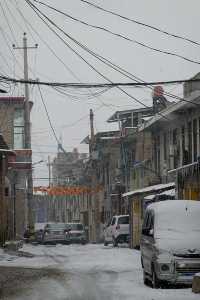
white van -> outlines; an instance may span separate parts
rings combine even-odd
[[[119,242],[120,243],[128,242],[129,236],[129,215],[115,215],[117,216],[113,216],[111,220],[107,225],[104,230],[104,244],[106,247],[109,243],[113,243],[113,247],[117,247]]]
[[[154,288],[158,288],[162,283],[183,284],[191,285],[193,277],[196,273],[200,272],[200,201],[184,200],[169,200],[152,204],[147,207],[144,219],[141,238],[141,258],[145,285],[150,281]]]

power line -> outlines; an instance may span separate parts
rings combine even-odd
[[[101,61],[113,69],[120,73],[124,76],[132,80],[135,80],[137,82],[144,81],[142,80],[138,77],[128,72],[122,68],[111,62],[104,58],[103,57],[98,55],[99,57],[98,56],[98,60],[100,56],[100,61]],[[60,39],[66,44],[65,40],[64,42],[63,40],[51,27],[50,30],[54,32],[57,36]],[[49,27],[49,25],[39,16],[45,24]],[[97,54],[93,52],[91,54],[95,56],[96,57],[97,57]],[[67,46],[69,47],[68,43]],[[76,51],[75,54],[77,54]],[[150,89],[152,88],[150,87],[149,87]],[[72,50],[71,47],[70,49]],[[88,48],[87,51],[89,50]],[[103,58],[103,62],[102,60]]]
[[[36,12],[39,11],[46,19],[50,20],[48,21],[55,26],[57,26],[58,29],[61,30],[57,25],[48,18],[35,6],[28,0],[26,0],[27,4],[31,7],[38,16],[46,25],[66,46],[83,60],[84,60],[85,63],[89,65],[89,63],[81,57],[82,56],[70,46],[55,30],[51,28],[49,24],[43,19],[42,18],[38,12]],[[133,76],[136,80],[140,80],[137,77],[118,66],[114,64],[108,60],[101,56],[88,49],[89,48],[85,47],[86,49],[83,50],[88,51],[88,52],[102,62],[120,73],[125,76],[131,79],[132,79]],[[97,73],[98,72],[93,66],[89,66]],[[73,39],[74,43],[77,43],[77,41]],[[71,36],[67,35],[69,39],[70,38],[71,40]],[[62,33],[66,34],[63,30]],[[131,75],[132,77],[128,76]],[[36,11],[35,11],[36,8],[37,11]],[[82,43],[81,46],[83,46]],[[100,74],[99,75],[102,77]],[[127,74],[124,74],[125,73]]]
[[[138,80],[141,81],[141,79],[130,73],[118,66],[114,64],[100,55],[91,50],[86,46],[79,42],[68,34],[57,25],[44,14],[34,5],[29,1],[31,0],[26,0],[28,3],[43,22],[47,25],[49,29],[55,33],[67,46],[87,64],[91,68],[102,77],[111,83],[113,82],[101,73],[95,68],[76,51],[65,41],[59,36],[57,32],[53,30],[45,20],[44,21],[40,15],[40,14],[51,23],[55,27],[71,40],[80,47],[100,61],[123,75],[129,78],[133,79],[138,82]],[[148,107],[144,104],[142,104],[142,102],[128,93],[123,90],[119,87],[117,87],[120,91],[128,96],[132,99],[146,107]],[[177,96],[171,95],[173,94],[168,94],[168,96],[177,99]],[[189,102],[189,101],[182,98],[179,98],[179,100],[187,102]],[[199,105],[195,103],[194,103],[194,105]],[[36,9],[37,11],[34,10]],[[36,12],[38,11],[39,13]]]
[[[166,35],[169,36],[179,39],[180,39],[193,44],[196,45],[200,46],[200,43],[191,39],[177,34],[171,33],[167,31],[152,25],[147,24],[134,19],[129,18],[122,15],[114,12],[110,10],[104,8],[98,5],[85,0],[80,0],[81,2],[98,9],[107,13],[111,14],[120,18],[124,20],[129,21],[136,24],[140,25],[153,30],[157,31]],[[33,0],[36,2],[39,2],[35,0]]]
[[[82,44],[68,34],[57,25],[44,14],[34,5],[28,0],[25,0],[27,3],[34,11],[43,22],[47,25],[49,29],[55,33],[65,44],[69,48],[81,59],[91,68],[98,74],[112,84],[113,82],[108,78],[100,72],[92,65],[86,60],[75,50],[64,40],[58,34],[55,30],[51,28],[51,27],[40,15],[40,14],[46,19],[55,27],[71,40],[80,47],[100,61],[121,73],[121,71],[112,66],[110,62],[107,63],[107,60],[99,55],[92,51],[87,47]],[[119,90],[130,98],[143,106],[147,108],[150,108],[140,100],[123,90],[121,87],[117,86],[118,91]],[[157,113],[169,121],[169,119],[160,112]],[[186,100],[181,98],[182,101],[188,102],[190,102]],[[194,105],[199,105],[195,103],[194,103]]]
[[[20,15],[23,19],[25,24],[27,23],[33,31],[40,39],[46,46],[49,50],[58,60],[65,68],[76,80],[80,81],[80,80],[77,76],[65,63],[56,53],[53,49],[47,42],[48,41],[45,41],[39,33],[40,32],[36,31],[29,21],[27,20],[17,5],[17,3],[16,2],[16,7]],[[31,32],[30,29],[29,32]],[[28,29],[28,26],[27,27]]]
[[[49,124],[51,128],[52,131],[57,143],[59,144],[60,142],[57,136],[54,128],[52,124],[48,110],[43,97],[40,86],[38,84],[38,87],[41,99],[46,113],[47,118],[49,122]]]
[[[10,30],[12,36],[15,42],[17,42],[15,37],[14,32],[11,26],[8,18],[5,11],[3,6],[1,2],[0,5],[0,6],[5,19],[8,26]]]
[[[138,82],[138,80],[140,81],[144,81],[142,80],[138,77],[137,77],[134,75],[130,73],[118,66],[117,66],[104,58],[100,56],[103,59],[108,63],[110,67],[114,68],[114,69],[122,74],[127,77],[133,79],[134,78],[134,81],[136,78]],[[168,96],[172,98],[178,99],[182,101],[188,102],[190,102],[186,100],[182,98],[181,98],[169,93],[164,93]],[[68,95],[66,96],[73,97],[72,95]],[[92,53],[96,55],[98,55],[93,52]],[[94,95],[98,97],[100,95]],[[129,76],[130,74],[133,78],[130,77],[130,76]],[[149,87],[150,89],[152,88],[150,87]],[[30,23],[29,25],[31,25]],[[125,75],[124,73],[125,71]]]
[[[40,14],[46,19],[55,27],[71,40],[80,47],[90,54],[95,57],[99,60],[106,64],[104,60],[103,60],[93,52],[85,46],[83,45],[75,39],[68,34],[57,25],[44,14],[34,5],[28,0],[25,0],[28,4],[35,12],[38,16],[48,27],[48,28],[52,30],[52,29],[46,21],[44,21],[40,15]],[[65,41],[59,36],[57,32],[53,30],[54,33],[60,38],[61,38],[64,43],[82,60],[92,69],[98,74],[112,84],[113,83],[109,78],[104,75],[99,71],[85,59],[75,50]],[[122,93],[126,95],[133,100],[133,101],[138,103],[147,108],[149,108],[148,106],[141,101],[139,100],[135,97],[123,90],[121,87],[117,86],[117,89],[121,91]],[[157,113],[167,120],[170,120],[160,112]]]
[[[2,80],[7,82],[14,83],[19,83],[23,84],[27,83],[31,85],[47,86],[54,87],[71,88],[78,89],[99,88],[110,88],[119,86],[134,87],[144,87],[148,86],[165,85],[169,85],[187,83],[200,82],[200,79],[184,79],[178,80],[160,81],[140,82],[122,82],[102,83],[74,83],[56,82],[52,82],[33,80],[25,80],[13,78],[6,76],[0,75],[0,81]],[[176,95],[170,94],[174,96]]]
[[[34,1],[59,13],[73,20],[89,27],[92,28],[104,31],[105,32],[114,36],[121,38],[125,40],[143,47],[153,51],[168,55],[176,57],[192,63],[199,64],[200,64],[200,62],[189,58],[179,54],[165,50],[159,49],[144,43],[145,42],[141,42],[134,39],[129,38],[129,37],[119,33],[116,33],[112,31],[107,28],[100,26],[93,25],[81,20],[74,17],[68,14],[40,1],[36,1],[34,0]]]
[[[51,52],[64,66],[71,75],[81,83],[81,81],[78,77],[64,62],[56,53],[49,45],[33,27],[24,16],[17,5],[17,4],[16,0],[15,0],[18,12],[19,12],[24,21],[25,25],[28,27],[26,24],[27,23],[31,28],[39,37],[44,43]],[[101,95],[97,93],[92,93],[89,89],[89,93],[91,94],[91,97],[89,98],[98,97]],[[66,95],[67,94],[63,93],[64,92],[56,90],[58,91],[58,92]],[[74,96],[70,95],[67,95],[67,96],[71,98]],[[105,92],[104,90],[104,92],[100,92],[101,94]],[[102,102],[101,99],[100,101]]]

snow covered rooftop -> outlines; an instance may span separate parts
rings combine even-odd
[[[122,196],[124,197],[131,196],[137,194],[152,192],[152,193],[163,189],[163,190],[171,187],[171,188],[175,187],[175,183],[173,182],[165,184],[160,184],[152,186],[149,186],[144,188],[131,191],[123,194]]]
[[[175,189],[172,189],[159,193],[159,195],[174,196],[175,196]]]

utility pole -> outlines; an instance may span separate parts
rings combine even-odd
[[[39,44],[35,44],[35,46],[29,47],[27,45],[27,40],[26,33],[24,33],[23,40],[23,47],[16,47],[13,43],[13,48],[16,49],[21,49],[23,50],[24,58],[24,70],[25,92],[24,113],[24,143],[25,149],[31,150],[31,133],[30,114],[30,108],[31,110],[29,99],[29,86],[27,82],[29,78],[28,77],[28,49],[37,49]],[[27,195],[28,217],[28,225],[31,227],[35,226],[34,225],[33,202],[32,204],[33,193],[33,189],[32,168],[32,155],[29,156],[30,169],[28,170],[27,177]]]
[[[51,187],[51,165],[50,156],[48,156],[48,162],[47,167],[48,165],[49,179],[49,187]]]
[[[94,141],[94,114],[92,109],[90,109],[90,132],[91,136],[90,141],[90,150],[89,148],[90,152],[90,156],[91,154],[91,153]]]

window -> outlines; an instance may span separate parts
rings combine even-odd
[[[193,121],[193,161],[197,161],[197,121],[195,118]]]
[[[114,225],[116,220],[115,216],[112,220],[111,225]]]
[[[5,189],[5,197],[8,197],[9,195],[9,188],[7,186]]]
[[[188,122],[188,153],[189,151],[188,155],[189,163],[193,162],[192,161],[192,123],[190,122]]]
[[[164,153],[164,160],[166,163],[167,157],[167,135],[166,131],[163,135],[163,143],[164,149],[163,147]]]
[[[178,167],[179,155],[180,155],[179,151],[178,136],[178,130],[176,129],[174,129],[172,135],[173,140],[174,154],[174,168],[177,168]]]
[[[185,128],[183,125],[181,129],[182,143],[182,165],[187,164],[187,153],[185,147]]]
[[[23,149],[24,147],[24,110],[22,109],[16,109],[14,113],[14,149]]]
[[[129,224],[129,217],[127,216],[123,216],[125,217],[120,217],[118,220],[118,224]]]
[[[148,225],[149,230],[153,230],[154,228],[154,216],[152,212],[150,215],[149,223],[149,227]]]
[[[144,219],[142,228],[145,229],[147,228],[148,221],[149,219],[149,215],[150,215],[149,211],[146,211]]]

